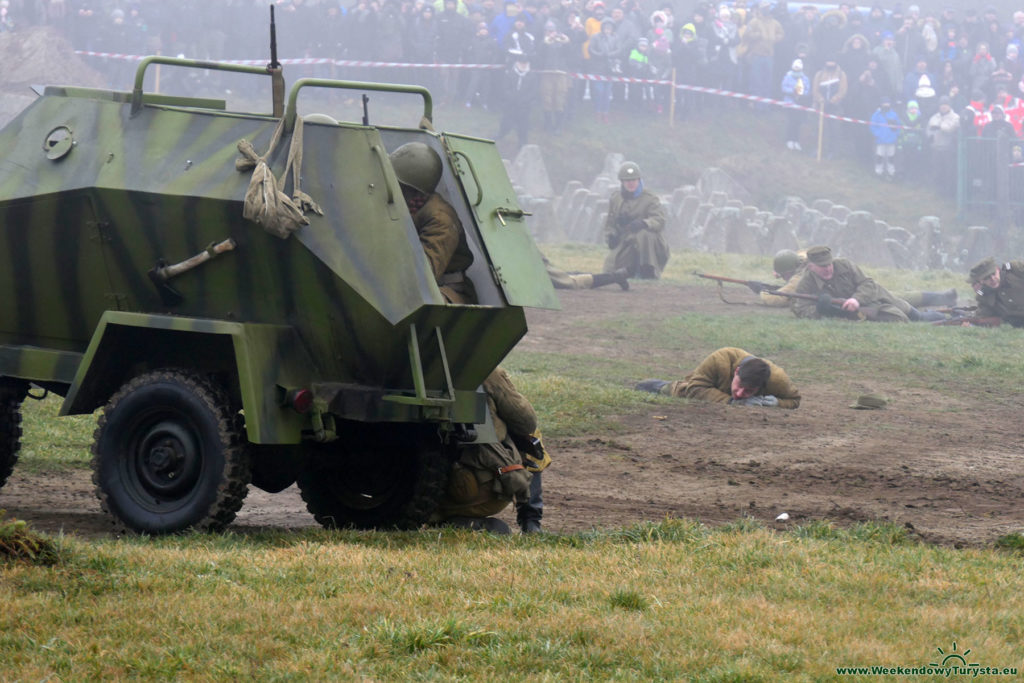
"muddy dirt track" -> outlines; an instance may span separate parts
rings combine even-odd
[[[615,436],[548,439],[557,462],[545,474],[546,529],[557,532],[613,527],[674,515],[717,525],[748,516],[778,528],[815,519],[831,519],[841,524],[867,520],[888,520],[904,526],[926,541],[959,546],[984,545],[1007,533],[1024,531],[1024,440],[1021,436],[1019,409],[1010,402],[967,412],[969,399],[955,394],[902,388],[896,379],[877,377],[871,387],[895,399],[886,411],[849,410],[856,382],[839,368],[829,383],[802,376],[797,367],[786,367],[805,397],[799,410],[742,409],[706,404],[653,405],[648,413],[635,417],[608,416],[623,426]],[[733,315],[751,310],[728,306],[710,297],[708,288],[637,283],[629,293],[607,290],[561,292],[562,312],[529,311],[530,332],[519,348],[531,351],[585,353],[609,359],[636,352],[609,338],[581,340],[562,333],[566,322],[673,310]],[[88,471],[56,476],[27,476],[17,470],[0,493],[0,508],[42,530],[92,537],[106,535],[108,526],[94,497]],[[298,528],[316,525],[293,487],[274,496],[252,488],[232,530],[244,532],[262,528]],[[774,522],[782,511],[790,514],[790,522]],[[764,315],[784,315],[788,312],[762,310]]]

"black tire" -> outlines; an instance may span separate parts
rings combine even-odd
[[[239,414],[231,409],[223,391],[198,375],[182,370],[164,369],[137,376],[125,384],[106,404],[94,435],[92,468],[96,495],[118,529],[149,534],[175,533],[190,529],[217,532],[232,522],[247,493],[251,474]]]
[[[0,384],[0,489],[4,485],[12,472],[20,451],[21,421],[20,405],[25,395],[24,391],[19,387]]]
[[[363,425],[333,443],[309,447],[305,464],[297,479],[302,498],[318,523],[328,528],[416,528],[427,522],[437,507],[445,490],[453,462],[453,451],[442,444],[435,430],[403,425]]]

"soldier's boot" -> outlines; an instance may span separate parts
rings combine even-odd
[[[542,531],[542,528],[540,520],[534,519],[528,519],[520,522],[521,533],[525,534],[538,533]]]
[[[622,290],[629,290],[628,275],[627,269],[619,269],[611,273],[598,273],[593,275],[593,283],[590,288],[596,288],[611,284],[618,284]]]
[[[955,306],[958,300],[958,296],[955,288],[951,288],[943,292],[920,292],[919,301],[910,301],[911,305],[918,307],[943,306]]]
[[[670,382],[659,379],[647,379],[639,382],[635,385],[635,390],[643,391],[651,393],[660,394],[662,389]]]

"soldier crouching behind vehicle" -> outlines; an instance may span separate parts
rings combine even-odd
[[[671,382],[659,379],[650,379],[639,382],[634,388],[641,391],[710,402],[794,409],[798,407],[801,399],[800,394],[783,369],[768,360],[756,357],[741,348],[726,347],[717,350],[709,355],[690,373],[684,379]]]
[[[397,148],[389,156],[410,214],[440,290],[449,303],[472,304],[477,302],[476,293],[465,272],[474,261],[467,242],[464,229],[455,209],[435,190],[443,172],[442,162],[437,152],[424,143],[411,141]]]
[[[518,523],[523,533],[540,532],[543,512],[541,472],[552,462],[541,441],[536,414],[531,404],[514,386],[507,372],[499,367],[493,371],[483,383],[498,442],[464,446],[451,474],[448,487],[435,515],[437,523],[492,531],[496,533],[508,533],[507,524],[491,517],[515,501]]]

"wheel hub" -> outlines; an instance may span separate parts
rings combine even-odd
[[[149,428],[140,441],[136,454],[137,470],[140,482],[147,491],[160,498],[173,497],[188,491],[197,480],[201,466],[201,451],[193,434],[177,422],[163,421]]]

